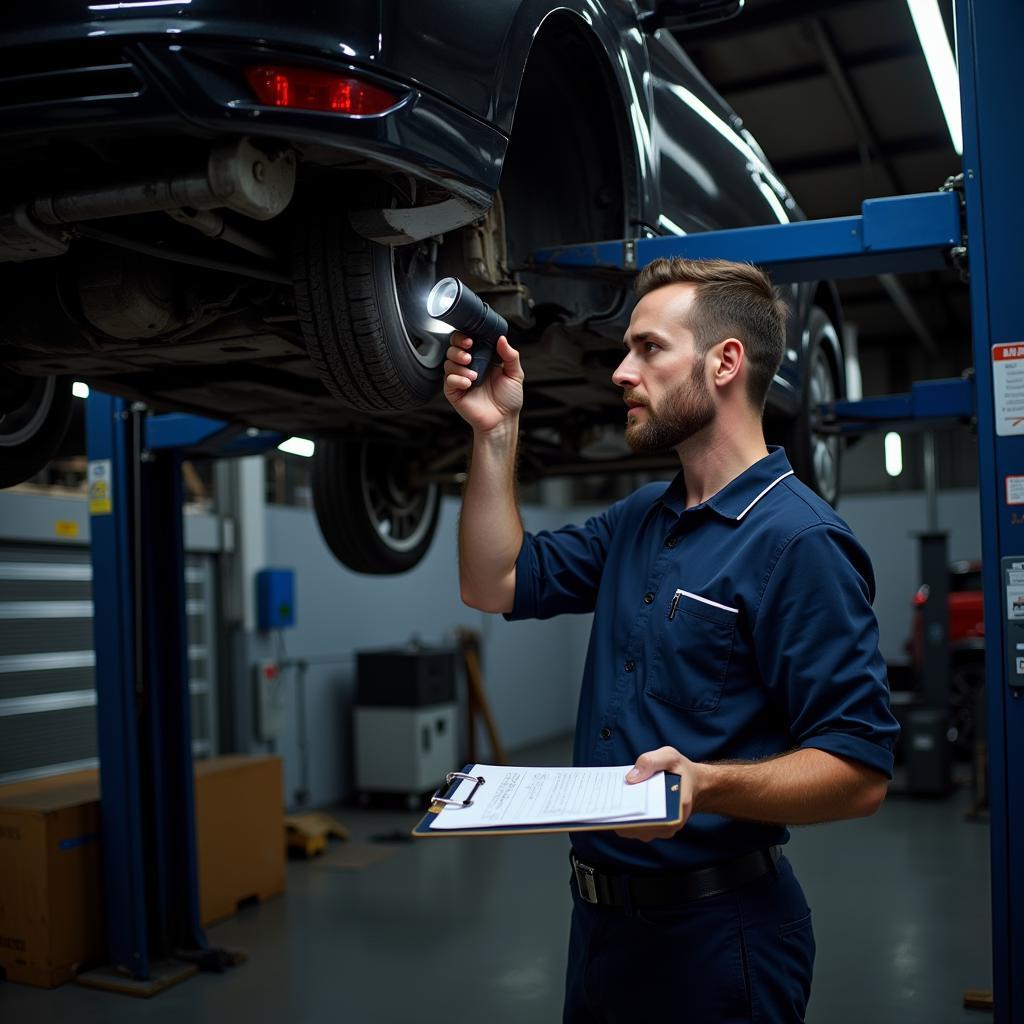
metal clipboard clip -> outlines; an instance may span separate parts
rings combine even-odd
[[[481,776],[475,776],[460,772],[448,772],[445,777],[445,786],[437,790],[431,799],[431,806],[438,805],[445,807],[467,807],[472,805],[474,796],[477,791],[485,782],[485,778]],[[465,800],[456,800],[447,798],[440,795],[443,790],[447,790],[455,780],[468,780],[476,782]]]

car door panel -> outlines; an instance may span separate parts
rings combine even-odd
[[[792,217],[769,182],[770,170],[737,129],[735,116],[696,70],[673,37],[663,29],[650,37],[649,45],[654,99],[654,136],[658,149],[662,207],[661,214],[687,231],[786,222]]]

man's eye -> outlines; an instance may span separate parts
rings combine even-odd
[[[648,353],[660,350],[660,346],[656,343],[649,341],[644,343],[644,351]]]

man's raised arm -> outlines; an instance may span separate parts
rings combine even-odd
[[[523,374],[518,353],[503,336],[496,347],[502,366],[491,369],[486,380],[477,387],[470,388],[475,375],[469,368],[471,340],[456,331],[446,354],[444,392],[447,399],[473,430],[473,443],[459,526],[460,591],[463,602],[485,612],[511,612],[515,594],[515,565],[524,538],[516,499],[516,456],[519,414],[523,403]]]

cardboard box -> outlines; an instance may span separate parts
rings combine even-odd
[[[0,787],[0,966],[8,979],[50,988],[72,978],[79,964],[100,959],[103,952],[101,909],[98,791],[95,772],[81,772],[54,778]]]
[[[70,979],[83,964],[102,960],[104,949],[102,918],[98,775],[94,770],[0,787],[0,968],[9,980],[51,988]],[[285,891],[285,840],[281,759],[234,755],[195,762],[195,801],[200,892],[200,916],[204,925],[230,916],[244,900],[264,900]]]
[[[280,758],[231,755],[195,762],[195,803],[200,886],[200,914],[204,925],[232,915],[241,902],[256,898],[262,901],[285,890],[285,842],[282,767]]]

